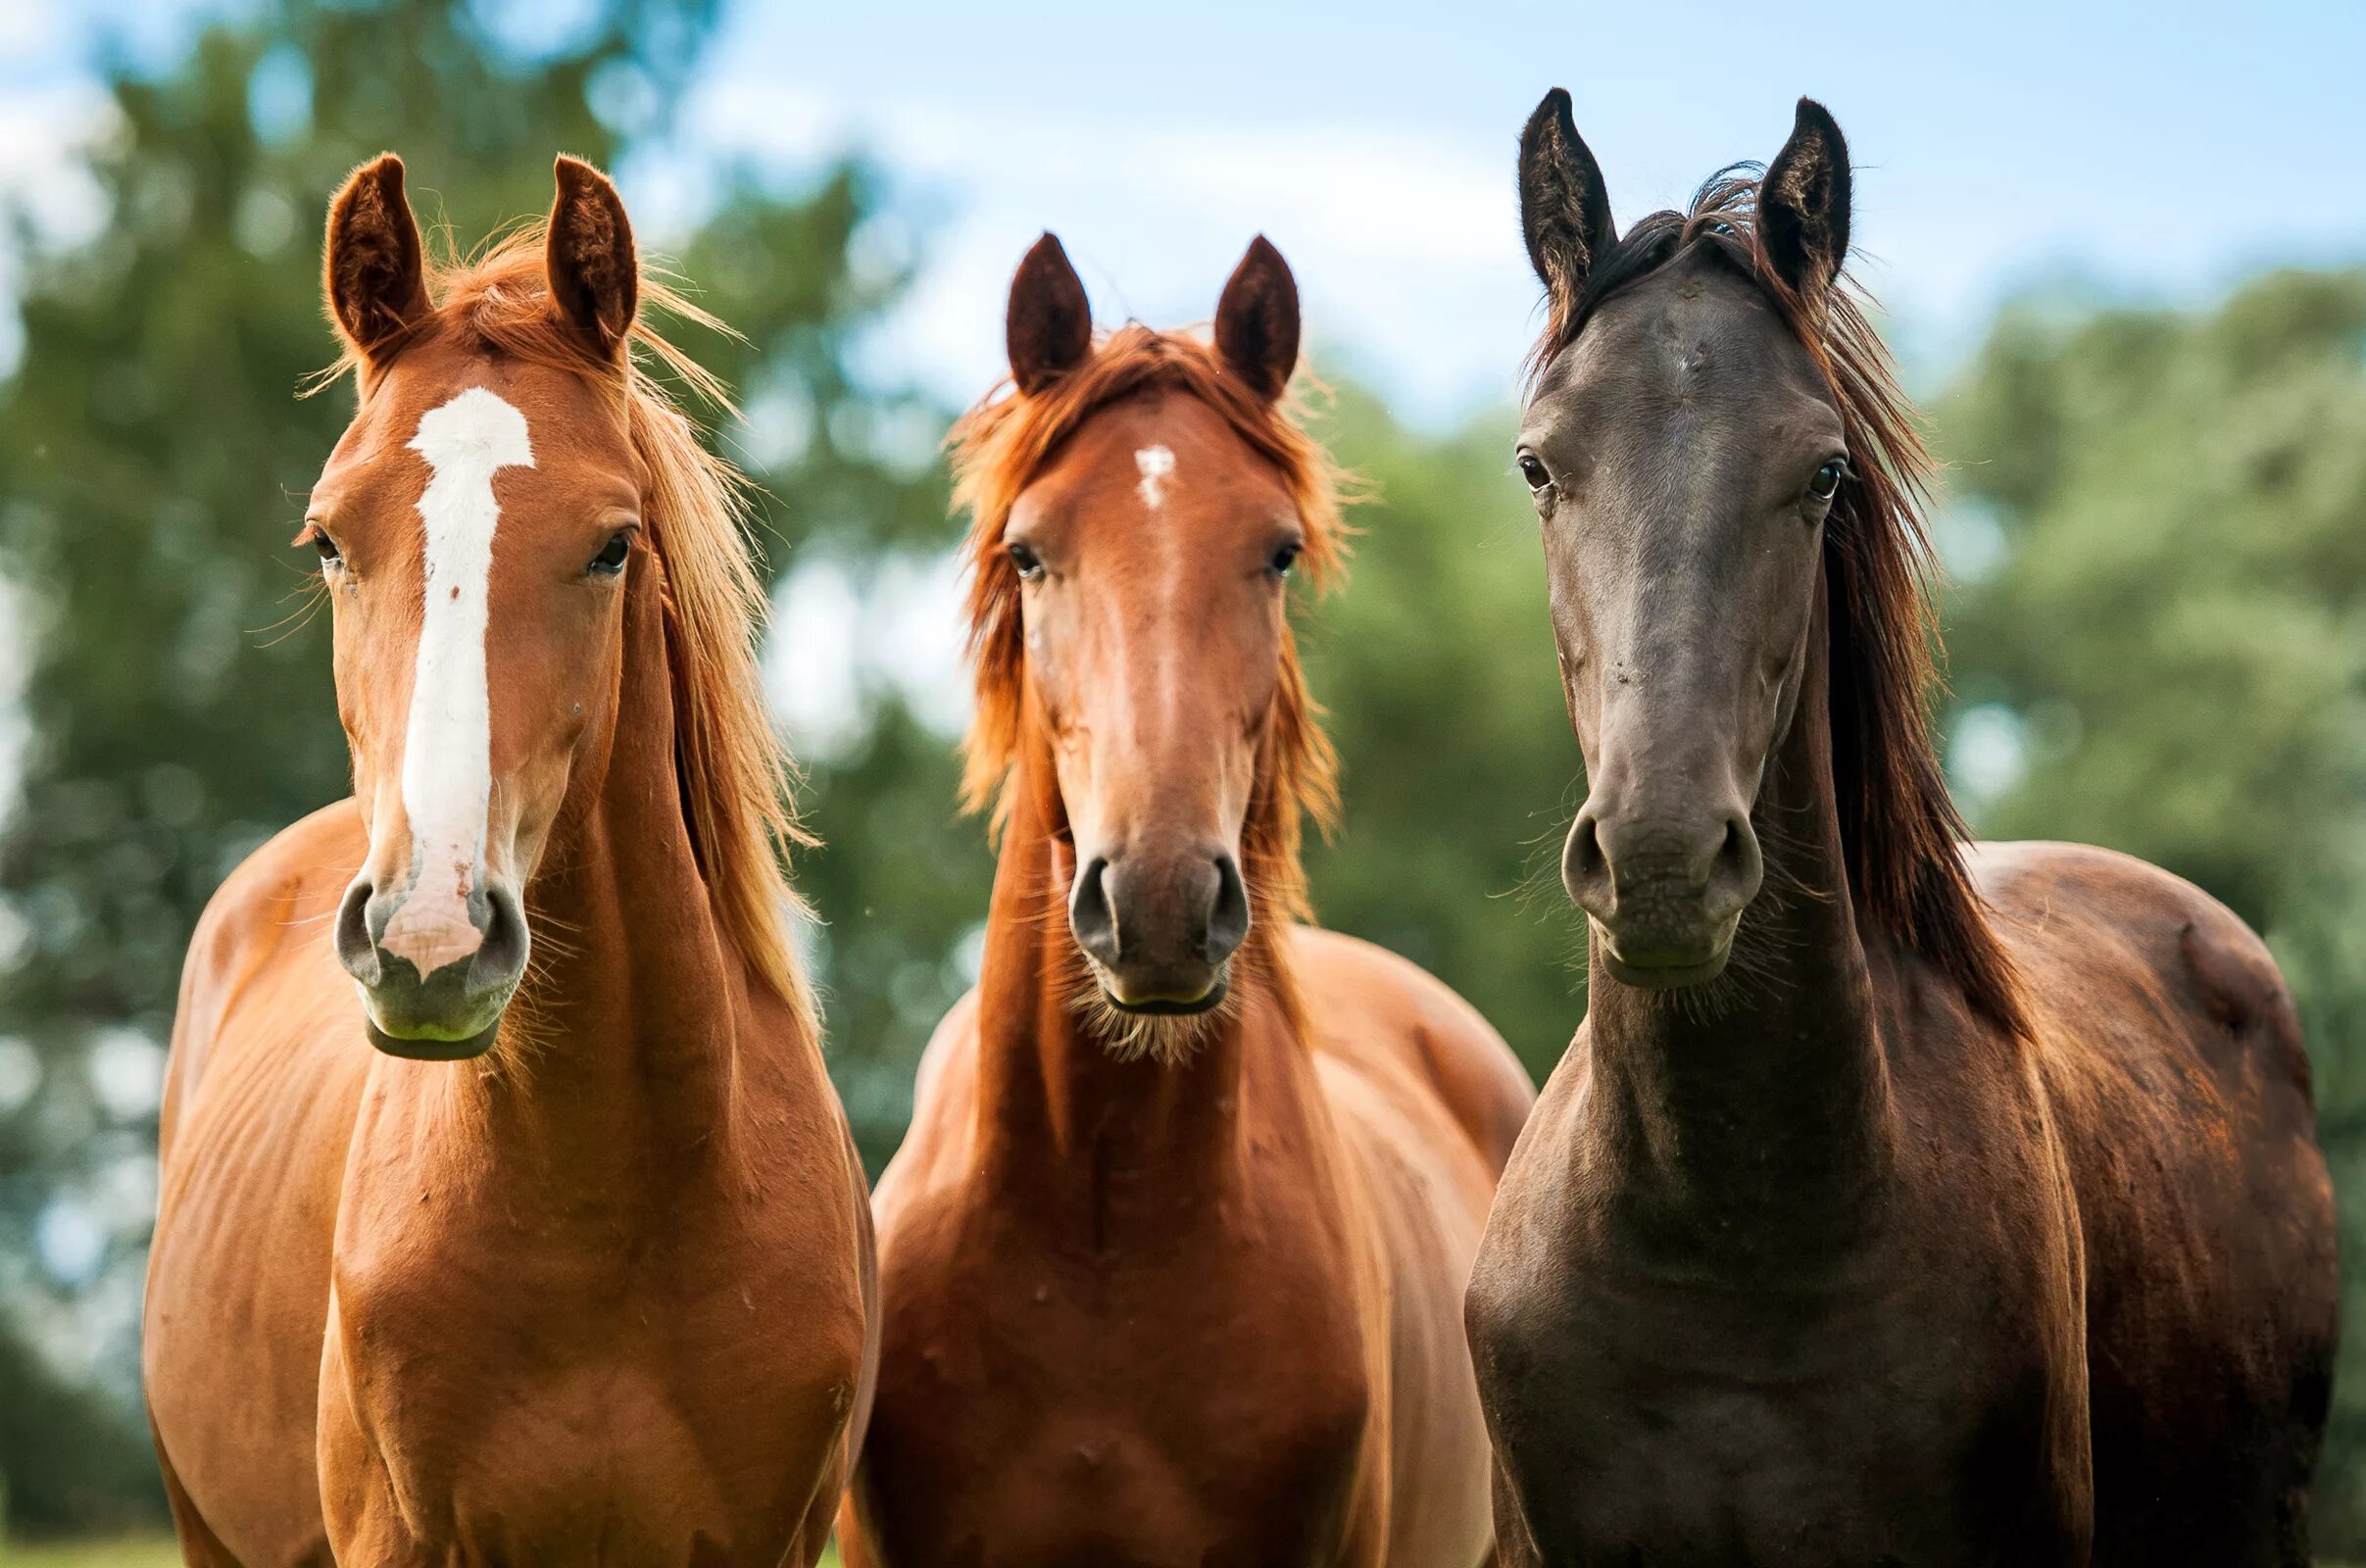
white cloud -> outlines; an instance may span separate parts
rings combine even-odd
[[[95,81],[76,76],[34,88],[13,88],[0,95],[0,219],[24,215],[39,244],[69,246],[93,237],[106,218],[104,194],[83,165],[85,151],[114,130],[119,121],[114,102]],[[22,350],[21,329],[13,307],[22,264],[12,245],[14,222],[0,223],[0,300],[9,304],[0,314],[0,377],[12,371]],[[0,2],[0,16],[10,7]]]

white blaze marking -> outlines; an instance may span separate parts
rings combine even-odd
[[[1174,471],[1175,460],[1171,450],[1162,445],[1154,445],[1136,451],[1136,461],[1141,479],[1138,489],[1147,507],[1155,511],[1162,505],[1163,483]]]
[[[423,977],[473,953],[481,941],[465,907],[480,869],[490,794],[490,729],[486,644],[492,544],[500,512],[492,481],[504,466],[534,466],[526,418],[515,407],[484,388],[470,387],[422,416],[410,446],[433,470],[416,507],[424,521],[424,608],[406,733],[401,788],[413,837],[414,885],[384,933],[383,948],[412,961]]]

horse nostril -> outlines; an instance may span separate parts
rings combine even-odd
[[[1081,947],[1102,965],[1113,968],[1120,960],[1119,935],[1106,884],[1108,860],[1097,856],[1079,872],[1072,889],[1069,908],[1072,932]]]
[[[355,880],[348,888],[337,910],[333,934],[333,946],[340,962],[356,980],[367,986],[378,984],[382,974],[382,967],[369,924],[369,906],[373,894],[372,885],[366,876]]]
[[[1565,846],[1562,865],[1564,886],[1574,903],[1598,917],[1608,917],[1612,901],[1607,858],[1602,847],[1597,815],[1590,809],[1582,810],[1573,824]]]
[[[1753,831],[1744,815],[1728,815],[1721,841],[1706,869],[1701,883],[1715,913],[1728,913],[1747,906],[1757,892],[1762,874],[1762,855]]]
[[[1251,927],[1251,908],[1237,861],[1231,854],[1223,853],[1214,858],[1217,881],[1208,922],[1205,944],[1206,959],[1210,963],[1221,963],[1240,948]]]
[[[518,895],[505,885],[496,883],[487,888],[487,909],[481,944],[473,958],[470,979],[478,988],[489,989],[514,982],[523,971],[530,952],[530,934]]]

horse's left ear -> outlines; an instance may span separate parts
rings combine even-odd
[[[1255,238],[1224,288],[1213,324],[1215,341],[1224,368],[1241,376],[1262,399],[1277,399],[1287,386],[1298,362],[1301,332],[1299,298],[1293,274],[1277,249],[1260,234]]]
[[[612,182],[590,164],[564,154],[556,160],[557,197],[547,224],[546,272],[555,315],[601,358],[620,357],[638,310],[639,273],[636,248],[624,207]]]
[[[1821,105],[1805,97],[1799,100],[1794,132],[1763,176],[1758,204],[1758,232],[1766,258],[1777,273],[1802,295],[1816,296],[1831,284],[1846,261],[1849,241],[1851,181],[1848,148],[1839,126]]]

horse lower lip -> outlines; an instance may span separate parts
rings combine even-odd
[[[1120,999],[1105,983],[1104,992],[1112,1006],[1123,1012],[1145,1015],[1192,1015],[1208,1011],[1220,1004],[1228,993],[1228,981],[1220,978],[1200,998],[1187,1001],[1153,999],[1131,1004]]]
[[[457,1039],[395,1036],[383,1031],[373,1022],[365,1019],[366,1033],[371,1045],[385,1054],[412,1060],[464,1060],[481,1056],[491,1050],[498,1037],[499,1019],[472,1036]]]
[[[1690,952],[1671,946],[1639,959],[1626,955],[1610,932],[1597,923],[1595,928],[1602,955],[1613,978],[1632,986],[1650,989],[1673,988],[1705,982],[1721,974],[1730,956],[1729,941]]]

